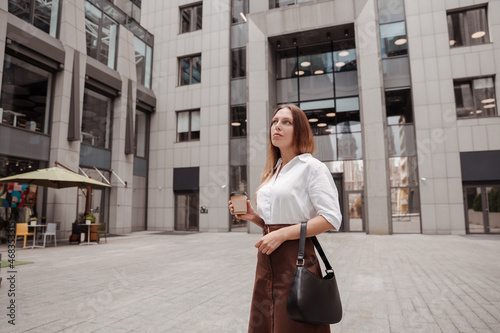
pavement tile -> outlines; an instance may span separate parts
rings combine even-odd
[[[255,273],[256,251],[253,246],[260,236],[243,233],[198,233],[185,236],[159,234],[154,232],[137,232],[121,237],[108,238],[108,243],[95,246],[67,246],[62,241],[58,247],[17,251],[17,259],[35,263],[17,267],[16,327],[6,326],[5,310],[0,311],[0,332],[139,332],[238,333],[247,331],[251,297]],[[332,332],[404,332],[500,332],[500,236],[454,236],[408,235],[374,236],[357,233],[327,233],[320,236],[320,241],[335,270],[343,302],[344,319],[332,327]],[[0,309],[5,309],[8,301],[6,284],[0,288]],[[7,247],[0,244],[0,253],[6,254]],[[6,282],[7,272],[2,268],[0,274]]]

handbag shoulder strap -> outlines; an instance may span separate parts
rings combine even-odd
[[[297,261],[297,265],[303,265],[304,261],[305,246],[307,227],[307,222],[301,222],[301,228],[299,244],[299,248]],[[312,236],[311,239],[319,254],[325,265],[326,271],[333,271],[332,267],[329,262],[316,236]]]

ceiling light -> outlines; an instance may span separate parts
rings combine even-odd
[[[493,102],[492,104],[488,104],[484,106],[485,109],[490,108],[494,108],[495,106],[495,105]]]
[[[488,98],[490,99],[485,99],[480,102],[484,104],[492,103],[496,100],[493,98]]]
[[[298,70],[300,71],[296,71],[295,74],[296,75],[300,76],[305,74],[306,73],[302,70]]]
[[[336,114],[333,112],[329,113],[327,113],[326,116],[329,117],[335,117]]]
[[[303,61],[300,65],[303,67],[307,67],[311,65],[312,64],[308,61]]]
[[[350,55],[349,54],[349,52],[347,51],[343,51],[338,54],[338,55],[342,57]]]
[[[449,42],[450,46],[451,46],[455,45],[457,41],[455,40],[450,40]]]
[[[334,65],[337,67],[343,67],[345,64],[345,62],[338,62]]]
[[[317,118],[311,118],[310,117],[309,122],[314,123],[319,121],[319,119]]]
[[[471,35],[471,37],[476,39],[479,38],[483,37],[486,33],[487,32],[482,31],[478,31]]]
[[[237,122],[233,122],[232,121],[231,126],[235,126],[236,127],[241,125],[241,123]]]
[[[473,115],[474,113],[474,111],[470,111],[470,115]]]
[[[333,131],[333,129],[327,128],[329,129],[325,129],[325,132],[332,133]]]
[[[482,110],[476,110],[477,115],[478,114],[482,113]]]
[[[403,38],[401,38],[399,39],[394,42],[396,46],[397,45],[400,46],[400,45],[404,45],[407,41],[407,39]]]
[[[322,70],[316,70],[314,73],[315,75],[324,74],[324,71]]]
[[[243,12],[240,12],[240,15],[244,21],[245,22],[247,22],[247,19]]]
[[[325,127],[328,125],[325,123],[318,123],[317,126],[320,127]]]

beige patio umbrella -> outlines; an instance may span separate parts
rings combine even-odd
[[[111,187],[110,185],[101,182],[58,167],[50,167],[52,168],[40,169],[34,171],[16,175],[3,178],[0,178],[0,182],[13,182],[25,184],[31,184],[59,189],[64,188],[82,186]]]

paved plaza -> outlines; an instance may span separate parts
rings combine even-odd
[[[17,249],[17,260],[34,262],[16,267],[15,297],[9,297],[8,268],[1,269],[3,279],[0,291],[0,332],[198,332],[231,333],[246,332],[253,284],[256,255],[254,245],[260,237],[239,232],[179,234],[146,231],[108,238],[108,242],[90,246],[61,244],[57,248],[29,249]],[[319,237],[336,272],[345,312],[342,322],[331,327],[333,332],[500,332],[500,236],[451,236],[405,235],[379,236],[351,233],[327,233]],[[9,302],[13,299],[15,303],[15,327],[8,324]],[[5,260],[8,247],[0,245],[0,252]]]

